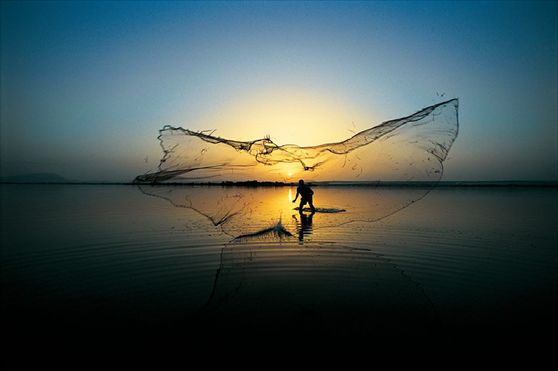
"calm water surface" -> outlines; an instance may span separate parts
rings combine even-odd
[[[451,342],[469,338],[555,343],[558,276],[558,198],[556,188],[436,188],[420,200],[424,191],[341,187],[315,187],[317,206],[345,209],[343,213],[300,214],[292,209],[293,188],[251,188],[191,187],[177,191],[170,188],[157,190],[155,198],[134,186],[34,185],[1,185],[2,234],[1,263],[3,330],[24,335],[47,330],[124,331],[143,329],[183,332],[185,337],[224,335],[304,336],[361,339],[443,339]],[[214,223],[233,209],[236,215],[222,224]],[[224,201],[239,198],[245,201],[232,207]]]

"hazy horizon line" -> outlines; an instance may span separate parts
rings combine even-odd
[[[456,187],[558,187],[558,180],[466,180],[414,181],[379,181],[309,181],[306,183],[316,186],[409,186],[407,187],[421,186],[434,187],[432,186]],[[273,181],[255,181],[257,180],[243,181],[197,182],[168,182],[170,183],[156,182],[112,181],[30,181],[5,180],[0,179],[0,184],[11,185],[122,185],[165,186],[218,186],[263,187],[270,186],[274,187],[293,186],[298,184],[298,181],[289,182]]]

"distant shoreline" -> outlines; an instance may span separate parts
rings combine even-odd
[[[391,187],[395,188],[408,187],[453,187],[457,188],[461,187],[472,188],[477,187],[520,188],[524,187],[535,188],[558,188],[558,181],[441,181],[437,182],[421,181],[389,181],[351,182],[334,181],[330,182],[307,182],[316,187]],[[240,187],[289,187],[296,186],[298,182],[266,182],[252,181],[234,182],[230,181],[216,182],[183,182],[161,183],[116,182],[73,182],[69,181],[63,182],[32,182],[0,181],[1,185],[132,185],[136,186],[140,185],[145,186],[199,186]]]

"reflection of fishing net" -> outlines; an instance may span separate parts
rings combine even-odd
[[[295,236],[300,228],[299,212],[292,208],[296,205],[289,201],[289,191],[291,195],[296,191],[287,187],[193,186],[161,185],[140,185],[139,189],[146,194],[164,199],[175,206],[192,210],[206,218],[211,223],[233,238],[248,239],[252,238],[276,240]],[[370,185],[371,186],[329,186],[315,187],[315,203],[319,210],[313,217],[313,228],[317,229],[345,224],[356,221],[374,222],[393,214],[425,196],[432,187],[382,187]],[[327,212],[333,209],[346,210],[342,212]]]
[[[400,332],[425,331],[435,320],[434,309],[429,299],[418,285],[387,260],[369,252],[360,252],[340,247],[299,249],[291,245],[259,244],[231,245],[223,249],[220,266],[211,295],[202,312],[207,322],[222,329],[244,331],[261,331],[268,334],[279,333],[316,333],[334,334],[341,329],[350,334],[375,334],[388,332],[393,336]]]
[[[268,138],[244,142],[217,137],[208,132],[195,132],[179,127],[166,126],[160,130],[159,138],[164,154],[156,172],[141,175],[136,178],[137,182],[224,181],[244,181],[248,180],[283,181],[287,179],[287,172],[309,180],[375,181],[380,180],[405,181],[435,181],[440,179],[443,168],[442,164],[458,133],[457,98],[422,109],[415,114],[402,118],[388,121],[359,133],[344,141],[307,147],[292,145],[278,145]]]

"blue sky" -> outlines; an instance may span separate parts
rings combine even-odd
[[[249,124],[251,108],[272,100],[289,104],[289,99],[315,103],[313,107],[336,108],[340,123],[327,131],[341,141],[352,134],[348,130],[361,130],[455,96],[460,99],[460,134],[445,164],[445,180],[558,180],[558,89],[557,85],[558,5],[554,2],[403,2],[1,2],[1,175],[51,171],[71,179],[125,181],[156,166],[160,155],[156,132],[166,123],[192,129],[216,129],[219,135],[253,140],[268,134],[278,143],[314,144],[322,138],[297,138],[296,127],[279,129],[272,126]],[[238,126],[246,114],[247,127]]]

